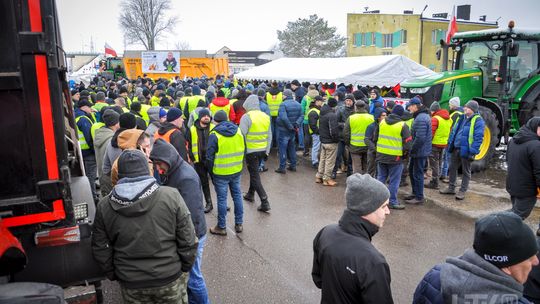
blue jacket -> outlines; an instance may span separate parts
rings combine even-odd
[[[411,157],[420,158],[424,157],[428,157],[431,153],[432,147],[432,135],[431,118],[427,109],[422,109],[413,114],[414,120],[412,127],[412,135],[413,141],[411,151]]]
[[[297,88],[295,92],[294,90],[296,101],[300,104],[303,98],[306,94],[306,89],[302,86],[301,86]]]
[[[292,99],[287,99],[283,101],[279,107],[277,121],[276,119],[277,125],[280,131],[285,131],[289,132],[293,131],[301,126],[303,122],[302,107],[299,103]]]
[[[384,100],[381,96],[377,96],[377,98],[370,100],[369,107],[369,113],[372,114],[373,114],[376,107],[383,107],[384,105]]]
[[[259,102],[260,110],[265,113],[269,116],[271,116],[269,107],[264,98],[265,97],[259,97]]]
[[[476,112],[471,118],[466,118],[465,114],[459,116],[451,132],[449,139],[448,151],[451,152],[456,148],[460,149],[460,156],[463,158],[472,158],[480,152],[479,150],[483,140],[484,134],[485,123],[481,116]],[[469,145],[469,135],[472,119],[476,116],[478,116],[475,123],[473,133],[473,140],[472,145]]]
[[[75,118],[79,117],[80,116],[84,116],[87,118],[81,118],[77,123],[77,128],[82,132],[84,136],[86,141],[90,148],[89,150],[82,150],[82,155],[85,156],[94,155],[93,138],[92,140],[91,133],[91,128],[93,123],[91,121],[92,119],[87,116],[86,113],[78,108],[74,109]]]
[[[207,167],[211,175],[213,175],[212,171],[214,164],[215,155],[218,151],[218,141],[216,135],[212,133],[210,133],[208,141],[207,149],[206,160]],[[224,136],[229,137],[234,136],[237,132],[238,126],[233,123],[229,121],[225,121],[218,124],[213,130]],[[231,175],[227,175],[227,177],[235,177],[241,174],[241,172]]]
[[[416,289],[413,298],[413,304],[444,304],[443,296],[441,290],[441,282],[440,275],[441,267],[440,265],[436,265],[424,276],[419,284]]]

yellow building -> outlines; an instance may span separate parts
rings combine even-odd
[[[347,56],[398,55],[403,55],[435,71],[441,71],[442,61],[437,61],[436,53],[440,46],[439,40],[445,39],[449,21],[441,18],[427,18],[417,14],[347,14]],[[458,20],[457,24],[458,32],[497,28],[495,23]]]

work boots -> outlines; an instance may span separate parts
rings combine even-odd
[[[333,187],[337,185],[337,182],[335,180],[331,179],[326,179],[328,180],[324,180],[323,183],[324,186],[328,186]]]
[[[211,199],[207,199],[206,202],[205,208],[204,209],[204,213],[208,213],[212,211],[213,209],[213,205]]]
[[[439,189],[438,179],[434,178],[429,182],[429,183],[424,185],[425,188],[432,189]]]
[[[267,211],[271,210],[269,202],[267,198],[263,199],[261,199],[261,204],[257,209],[258,211],[265,212],[269,212]]]
[[[455,188],[449,186],[448,188],[441,190],[439,190],[439,193],[442,194],[451,195],[455,195],[456,193]]]
[[[250,202],[254,202],[254,193],[247,192],[243,195],[243,199],[246,201]]]

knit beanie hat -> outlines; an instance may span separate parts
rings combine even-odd
[[[383,205],[390,197],[390,193],[386,186],[376,179],[372,178],[369,174],[363,174],[355,173],[347,178],[347,185],[345,194],[347,206],[347,209],[356,213],[362,216],[367,215],[373,212]]]
[[[449,105],[451,106],[460,107],[461,104],[460,99],[459,97],[452,97],[449,101]]]
[[[373,113],[374,118],[377,120],[379,119],[382,114],[382,113],[386,113],[387,112],[384,108],[380,107],[377,108],[376,107]]]
[[[199,119],[205,116],[209,116],[211,119],[211,115],[209,110],[205,108],[201,109],[200,109],[198,114],[199,118]]]
[[[293,98],[293,91],[289,89],[285,89],[283,92],[283,96],[286,98]]]
[[[403,115],[404,111],[404,110],[403,106],[399,105],[395,105],[393,109],[392,110],[392,114],[394,114],[401,117]]]
[[[467,102],[464,107],[466,107],[470,109],[474,112],[478,112],[479,108],[479,106],[478,102],[474,100],[471,100]]]
[[[118,159],[118,177],[119,179],[127,177],[130,178],[150,175],[149,170],[148,161],[144,154],[141,151],[133,149],[129,149],[122,152]]]
[[[167,112],[164,108],[160,108],[159,113],[159,118],[162,118],[167,116]]]
[[[439,102],[435,101],[431,104],[430,109],[430,111],[433,112],[439,111],[441,108]]]
[[[355,99],[355,98],[353,94],[348,94],[346,95],[345,96],[345,100],[349,99],[353,101],[354,103]]]
[[[159,105],[161,107],[170,107],[171,104],[169,98],[165,97],[161,98]]]
[[[167,113],[167,122],[171,122],[176,120],[182,116],[182,112],[180,109],[176,108],[172,107],[174,108],[169,109],[169,110]]]
[[[214,121],[219,123],[220,122],[227,121],[228,119],[226,112],[222,111],[224,110],[218,110],[214,116]]]
[[[133,102],[132,101],[130,109],[136,112],[142,111],[141,110],[142,108],[141,103],[136,101],[137,102]]]
[[[265,89],[259,88],[257,91],[257,96],[262,97],[263,97],[267,94],[266,93]]]
[[[522,220],[518,215],[510,212],[498,212],[486,216],[477,220],[475,224],[475,230],[473,246],[476,253],[485,260],[500,268],[511,266],[526,260],[537,254],[538,250],[538,245],[534,233]]]
[[[329,107],[333,108],[337,106],[337,104],[338,104],[336,99],[331,97],[332,98],[329,98],[327,103]]]
[[[357,109],[361,109],[363,108],[365,109],[367,105],[366,104],[363,100],[358,100],[357,102],[356,100],[355,106]]]
[[[105,110],[102,116],[102,120],[105,124],[106,127],[110,127],[116,125],[118,122],[119,124],[119,119],[120,115],[118,113],[111,109],[106,109],[108,110]]]
[[[124,113],[120,115],[119,118],[120,127],[126,129],[132,129],[136,127],[136,118],[133,114],[129,113]]]

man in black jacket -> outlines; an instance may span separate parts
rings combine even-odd
[[[347,178],[347,186],[345,194],[347,206],[338,224],[327,225],[316,236],[313,243],[314,254],[312,276],[315,285],[322,290],[321,303],[372,303],[389,304],[393,303],[390,283],[391,279],[389,267],[384,257],[371,243],[371,239],[383,225],[385,218],[390,212],[388,207],[390,194],[387,188],[381,183],[367,174],[361,175],[357,173]]]
[[[332,171],[334,167],[336,158],[339,139],[339,128],[335,111],[337,104],[337,100],[333,98],[329,98],[327,104],[323,105],[320,112],[319,127],[319,134],[321,145],[318,171],[316,175],[316,183],[322,183],[326,186],[335,186],[338,184],[332,178]]]
[[[201,271],[202,254],[206,239],[206,231],[207,227],[203,207],[203,198],[200,179],[194,168],[184,161],[173,146],[159,138],[154,144],[151,152],[150,157],[158,171],[163,185],[177,189],[184,200],[191,214],[191,218],[199,241],[197,252],[197,258],[189,274],[188,286],[188,297],[193,301],[197,303],[208,303],[208,294],[204,278]]]
[[[507,153],[508,172],[506,183],[506,188],[511,197],[512,205],[512,211],[523,219],[527,218],[530,214],[537,200],[537,196],[540,190],[540,117],[533,117],[528,121],[526,125],[522,126],[509,143]],[[540,229],[537,232],[539,235]]]

